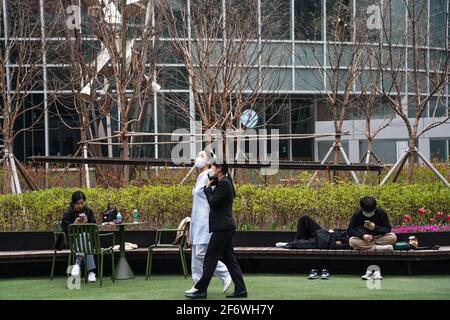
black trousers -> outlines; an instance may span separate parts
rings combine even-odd
[[[206,291],[213,276],[218,262],[220,260],[225,264],[230,274],[235,286],[235,292],[239,292],[246,291],[246,287],[244,281],[241,269],[236,259],[232,241],[235,231],[236,230],[229,230],[225,231],[220,231],[212,232],[211,238],[205,255],[202,278],[195,284],[195,288],[202,291]]]
[[[298,221],[297,227],[296,238],[298,240],[302,239],[307,240],[313,238],[315,238],[315,232],[318,230],[322,229],[320,225],[318,224],[311,218],[307,215],[303,215]]]

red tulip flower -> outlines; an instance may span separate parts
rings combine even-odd
[[[437,212],[437,217],[439,218],[443,218],[444,214],[443,212]]]
[[[450,215],[448,215],[447,218],[448,221],[450,221]]]
[[[434,223],[435,221],[435,219],[434,218],[430,218],[429,221],[430,223]]]
[[[422,207],[422,208],[419,209],[418,212],[420,215],[424,215],[426,213],[426,209]]]
[[[407,222],[411,221],[412,219],[412,217],[410,215],[406,214],[404,216],[404,221]]]

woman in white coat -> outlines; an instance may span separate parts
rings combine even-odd
[[[195,165],[199,172],[196,183],[192,192],[193,198],[189,237],[189,243],[192,248],[191,266],[193,283],[197,283],[202,276],[204,259],[211,235],[209,231],[209,217],[210,207],[203,189],[208,184],[208,172],[210,161],[205,151],[200,151],[196,159]],[[219,260],[214,274],[221,280],[224,286],[224,292],[226,292],[232,283],[232,280],[226,266]],[[185,292],[188,293],[191,291],[196,289],[191,289]]]

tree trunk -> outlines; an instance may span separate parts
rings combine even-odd
[[[409,152],[408,154],[407,165],[407,182],[408,184],[412,184],[413,183],[414,167],[415,166],[414,159],[414,154],[413,152]],[[412,150],[415,146],[415,140],[413,137],[409,137],[408,144],[409,150]]]
[[[83,163],[81,166],[80,164],[80,172],[81,180],[80,178],[81,186],[82,187],[87,186],[86,175],[85,167]],[[86,128],[82,127],[80,130],[80,135],[81,141],[86,141],[87,139]],[[82,158],[84,154],[83,151],[84,150],[81,150],[81,152],[80,154]],[[83,148],[84,145],[79,147]]]
[[[121,138],[122,142],[121,151],[121,156],[123,160],[128,160],[129,158],[129,138],[127,135],[128,132],[127,127],[127,118],[128,118],[125,112],[124,111],[121,115]],[[124,164],[123,168],[122,185],[123,187],[127,187],[129,182],[129,166]]]

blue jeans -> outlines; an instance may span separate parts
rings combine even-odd
[[[90,254],[86,255],[82,252],[76,252],[75,256],[77,257],[75,258],[81,257],[86,258],[86,266],[88,271],[94,270],[96,267],[95,263],[94,256]],[[91,245],[91,244],[88,236],[87,238],[85,233],[82,234],[80,234],[80,241],[83,245],[85,241],[86,242],[86,246],[89,250]],[[74,248],[77,250],[82,250],[79,248]]]

